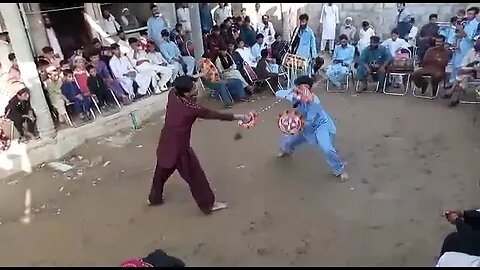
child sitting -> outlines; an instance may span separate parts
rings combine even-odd
[[[91,107],[91,95],[85,95],[81,92],[76,83],[74,79],[73,71],[69,70],[64,70],[64,81],[61,87],[62,93],[68,100],[74,104],[75,113],[79,115],[82,120],[88,119],[90,116],[89,112]]]
[[[89,75],[87,81],[90,92],[91,92],[98,98],[99,104],[101,107],[105,107],[111,105],[109,104],[113,104],[112,99],[112,97],[109,90],[106,85],[105,82],[101,76],[96,72],[96,67],[91,64],[87,66],[86,70],[88,71]]]
[[[12,121],[15,127],[19,133],[20,137],[19,141],[24,142],[34,137],[36,139],[40,138],[37,130],[36,129],[36,115],[31,107],[30,100],[30,96],[28,88],[20,82],[15,82],[15,86],[20,89],[13,98],[11,98],[8,104],[5,108],[5,116]]]
[[[75,56],[74,64],[75,68],[73,72],[74,76],[74,80],[76,83],[81,92],[84,96],[91,96],[91,93],[89,89],[87,81],[88,77],[88,73],[85,68],[85,60],[82,56],[77,56],[76,58]]]

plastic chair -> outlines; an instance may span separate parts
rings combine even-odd
[[[433,91],[431,83],[431,76],[427,75],[422,76],[422,77],[428,80],[428,85],[427,92],[429,87],[431,90],[432,88],[432,94],[431,96],[423,95],[419,95],[415,92],[419,91],[415,84],[413,84],[412,89],[412,93],[414,97],[426,99],[430,99],[430,100],[434,99],[438,96],[439,92],[439,84],[437,87],[435,95],[434,96]]]
[[[394,72],[387,72],[383,87],[383,93],[387,95],[402,96],[406,95],[408,92],[410,85],[410,77],[414,70],[414,55],[410,49],[406,48],[402,48],[402,51],[407,51],[408,53],[408,59],[413,59],[412,64],[410,68],[410,70]],[[403,81],[403,76],[407,76],[407,81],[405,85],[404,91],[400,93],[394,92],[388,92],[387,89],[387,81],[388,81],[394,76],[401,76],[401,77]]]
[[[259,79],[258,76],[251,66],[246,62],[243,62],[244,67],[246,75],[253,84],[258,84],[260,85],[265,83],[266,84],[267,84],[272,93],[275,95],[275,91],[270,82],[271,78]]]

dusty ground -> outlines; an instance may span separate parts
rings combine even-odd
[[[2,265],[117,265],[125,259],[142,256],[160,248],[194,266],[219,265],[283,265],[428,266],[433,264],[444,236],[453,228],[438,215],[446,208],[466,208],[479,205],[478,127],[472,123],[473,107],[464,105],[452,110],[440,101],[419,100],[412,97],[393,97],[380,94],[325,94],[323,90],[316,90],[324,105],[338,121],[337,146],[348,163],[351,181],[342,184],[332,177],[320,153],[315,148],[303,147],[291,158],[280,160],[275,158],[279,133],[274,118],[287,104],[283,103],[261,116],[264,121],[254,129],[243,132],[243,140],[233,141],[236,124],[213,121],[200,121],[194,127],[192,143],[219,199],[229,201],[230,209],[205,217],[197,209],[185,183],[176,174],[167,185],[165,206],[147,209],[146,201],[155,162],[155,151],[162,120],[159,114],[138,132],[128,131],[86,143],[65,160],[76,166],[75,170],[64,175],[44,166],[29,176],[12,178],[0,184],[0,261]],[[32,193],[32,221],[27,224],[22,223],[26,188]],[[232,109],[237,112],[260,108],[273,102],[273,98],[269,97],[249,104],[239,104]]]

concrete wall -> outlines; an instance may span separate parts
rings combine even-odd
[[[342,22],[348,16],[352,17],[355,25],[358,28],[363,20],[368,20],[375,28],[377,32],[382,38],[388,36],[392,28],[393,30],[396,13],[396,3],[335,3],[339,6],[340,12],[340,21]],[[296,18],[302,13],[307,13],[310,17],[309,25],[317,34],[318,39],[322,38],[319,20],[322,7],[324,3],[284,3],[280,4],[266,3],[260,3],[260,12],[269,14],[276,30],[286,34],[291,32],[297,23]],[[428,15],[432,13],[438,13],[440,21],[448,21],[450,17],[454,16],[457,10],[467,8],[476,4],[456,3],[407,3],[407,7],[414,13],[419,28],[428,21]],[[252,15],[254,10],[254,3],[245,3],[243,4],[232,4],[233,14],[239,14],[241,7],[247,8],[247,14]],[[282,15],[280,16],[280,9]]]

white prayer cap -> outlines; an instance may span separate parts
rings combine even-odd
[[[129,11],[130,10],[126,7],[122,9],[122,13],[127,12],[125,11]]]
[[[9,87],[11,92],[16,94],[17,93],[21,90],[27,88],[23,82],[19,81],[11,81]]]

